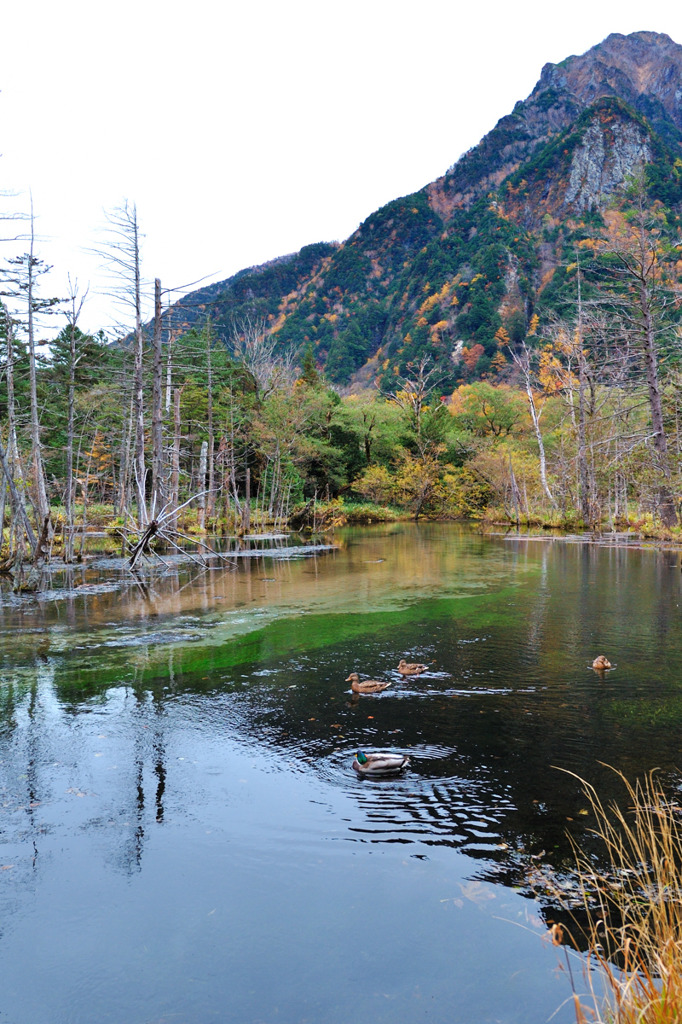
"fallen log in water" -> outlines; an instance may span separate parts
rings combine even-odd
[[[128,561],[128,565],[131,570],[135,568],[140,558],[148,547],[151,540],[158,532],[159,526],[156,520],[152,520],[145,529],[139,541],[133,548]]]

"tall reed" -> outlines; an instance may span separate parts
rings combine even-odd
[[[588,975],[593,1014],[574,996],[577,1021],[581,1024],[588,1018],[610,1024],[674,1024],[682,1021],[682,809],[668,798],[654,771],[633,784],[617,770],[625,789],[625,808],[615,803],[604,806],[593,786],[580,779],[595,819],[594,834],[607,855],[597,858],[576,845],[575,851],[584,911],[588,924],[581,926],[588,939]]]

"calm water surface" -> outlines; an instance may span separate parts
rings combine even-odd
[[[79,571],[38,599],[5,599],[0,608],[0,969],[1,1024],[345,1024],[357,1018],[379,1024],[475,1024],[574,1020],[557,952],[544,939],[552,901],[531,895],[529,877],[554,870],[568,879],[572,863],[568,831],[583,841],[590,823],[580,785],[564,768],[597,784],[606,798],[619,792],[603,761],[633,775],[658,766],[671,790],[677,790],[682,711],[681,575],[678,555],[509,537],[483,538],[457,525],[399,525],[339,533],[332,550],[301,548],[203,571],[195,563],[160,566],[134,582],[113,566]],[[377,781],[356,778],[350,763],[356,748],[408,751],[412,763],[402,778]],[[355,697],[344,681],[352,670],[393,681],[380,695]],[[427,674],[404,681],[395,670],[400,657],[428,662]],[[602,679],[588,665],[602,652],[617,666]]]

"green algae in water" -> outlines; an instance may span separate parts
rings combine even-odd
[[[203,638],[184,643],[171,640],[161,645],[131,650],[109,650],[106,655],[94,656],[91,652],[85,664],[74,665],[78,651],[67,657],[56,667],[55,681],[61,687],[72,685],[92,691],[104,686],[134,682],[136,686],[179,676],[207,676],[216,682],[228,669],[256,664],[264,666],[278,664],[302,654],[309,654],[331,648],[347,648],[353,641],[370,636],[390,640],[391,633],[409,628],[414,632],[457,622],[475,624],[477,631],[488,631],[502,625],[509,627],[517,618],[522,619],[522,603],[511,601],[517,588],[507,587],[495,593],[448,599],[433,599],[393,611],[323,614],[311,613],[278,619],[263,626],[257,626],[245,635],[222,637],[220,627],[216,626]]]
[[[155,580],[151,591],[83,595],[69,602],[43,602],[31,616],[23,610],[18,630],[6,615],[0,646],[6,676],[30,678],[35,666],[48,663],[60,688],[72,685],[93,694],[100,687],[123,684],[145,685],[185,676],[203,683],[252,664],[274,665],[337,647],[344,658],[352,653],[353,645],[373,636],[382,638],[388,652],[394,645],[394,632],[419,636],[419,622],[426,631],[457,620],[476,622],[481,629],[512,622],[522,605],[515,596],[519,589],[534,588],[540,565],[535,553],[523,556],[454,526],[427,524],[418,528],[405,525],[395,532],[348,531],[340,552],[294,562],[244,565],[239,572]]]

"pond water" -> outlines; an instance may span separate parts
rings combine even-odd
[[[453,524],[398,525],[337,532],[333,547],[282,546],[277,553],[218,563],[166,562],[134,581],[114,563],[79,570],[38,597],[0,603],[0,964],[0,1023],[9,1024],[346,1024],[354,1018],[384,1024],[573,1021],[569,983],[545,931],[556,909],[536,881],[543,872],[571,876],[570,834],[587,843],[590,818],[576,774],[597,785],[606,800],[618,790],[610,764],[632,777],[657,766],[670,789],[677,790],[682,709],[682,576],[678,554],[511,536],[486,537]],[[412,761],[402,777],[359,780],[351,766],[356,749],[408,752]],[[345,680],[352,670],[393,682],[381,695],[354,696]],[[427,662],[428,672],[406,681],[395,670],[400,658]],[[588,667],[603,652],[616,667],[602,677]]]

